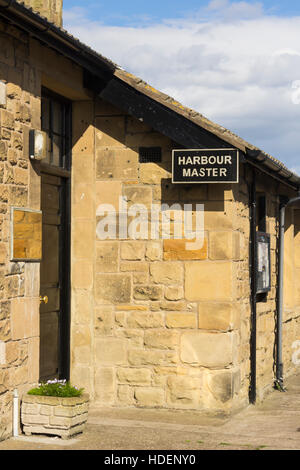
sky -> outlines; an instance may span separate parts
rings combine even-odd
[[[291,169],[300,175],[300,2],[291,0],[280,1],[198,0],[154,0],[147,2],[132,0],[64,0],[64,28],[88,45],[126,70],[141,78],[156,88],[217,123],[231,130],[252,144],[279,159]]]

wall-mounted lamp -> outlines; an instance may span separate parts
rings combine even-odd
[[[38,130],[30,130],[29,135],[29,155],[31,159],[37,160],[41,160],[45,158],[46,158],[46,133],[42,131]]]

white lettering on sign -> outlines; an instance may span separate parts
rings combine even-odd
[[[225,168],[202,168],[198,169],[194,168],[183,168],[182,171],[183,177],[198,177],[202,178],[211,176],[216,177],[226,177],[227,175],[227,169]]]
[[[232,164],[232,158],[230,155],[208,156],[202,155],[204,156],[183,156],[178,158],[178,165],[208,165],[206,164],[215,165],[225,165]]]

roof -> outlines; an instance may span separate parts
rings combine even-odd
[[[157,90],[140,78],[125,71],[119,66],[97,52],[73,36],[64,29],[52,23],[29,8],[22,3],[15,0],[0,0],[0,16],[17,26],[74,61],[102,82],[102,91],[98,94],[109,101],[113,99],[113,94],[106,85],[114,82],[115,86],[109,87],[116,92],[116,83],[123,85],[122,91],[134,90],[137,96],[150,100],[152,104],[156,104],[162,112],[162,119],[175,114],[177,118],[181,118],[181,127],[185,122],[189,132],[192,128],[195,136],[195,127],[205,131],[207,136],[213,134],[223,147],[232,146],[242,151],[247,161],[265,171],[281,181],[289,184],[296,189],[300,189],[300,177],[285,166],[282,162],[255,146],[249,143],[229,130],[215,123],[193,109],[184,106],[173,98]],[[140,100],[139,107],[127,104],[127,111],[136,115],[146,101]],[[156,124],[154,111],[152,117],[146,116],[145,122],[149,118],[152,124]],[[164,132],[164,127],[157,124],[157,130]],[[181,143],[187,142],[187,134]],[[141,119],[142,112],[137,117]],[[119,98],[115,102],[120,103]]]

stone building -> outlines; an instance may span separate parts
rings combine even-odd
[[[20,395],[38,381],[54,377],[66,378],[87,390],[94,406],[161,408],[231,413],[262,397],[278,382],[278,321],[279,211],[284,198],[295,198],[300,185],[300,178],[271,156],[123,70],[61,29],[62,0],[26,0],[24,4],[13,0],[0,0],[0,401],[0,440],[12,434],[12,390],[17,389]],[[285,377],[297,369],[297,342],[300,338],[300,226],[299,209],[296,204],[286,208],[282,356]],[[172,179],[172,151],[185,149],[233,149],[239,152],[239,177],[236,183],[175,184]],[[202,243],[191,250],[183,233],[176,237],[182,228],[184,205],[189,205],[192,216],[196,216],[196,204],[204,204],[204,228]],[[257,289],[260,258],[256,264],[259,233],[266,237],[260,247],[269,249],[269,282],[265,291]],[[158,236],[150,237],[151,206],[173,205],[170,237],[166,220],[159,217]],[[150,210],[140,223],[147,230],[133,238],[121,222],[134,223],[138,204]],[[117,223],[115,238],[103,238],[104,204],[109,205]]]

